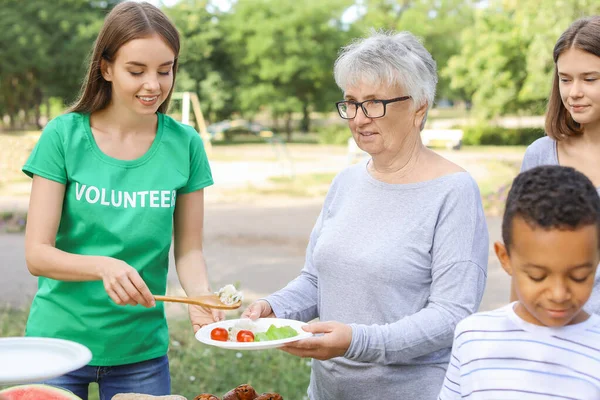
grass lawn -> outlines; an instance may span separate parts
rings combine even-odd
[[[500,153],[498,152],[507,153],[511,153],[524,154],[527,146],[496,146],[479,145],[475,146],[463,146],[460,150],[461,152],[472,153]]]
[[[489,215],[501,215],[503,207],[510,184],[519,171],[520,162],[498,158],[478,158],[471,160],[465,161],[463,167],[468,170],[477,168],[477,173],[472,173],[479,187],[485,212]],[[316,173],[299,175],[293,177],[272,177],[267,183],[259,185],[249,185],[245,188],[233,189],[227,192],[231,198],[259,197],[270,196],[274,197],[315,198],[325,196],[336,173]]]
[[[462,108],[434,108],[430,110],[427,116],[428,120],[445,119],[451,119],[468,118],[472,115],[466,109]]]
[[[15,187],[16,189],[21,184],[30,180],[21,170],[22,167],[38,139],[37,132],[16,132],[14,133],[0,133],[0,195],[12,195]]]
[[[477,180],[480,190],[484,210],[487,215],[492,215],[499,216],[503,213],[507,195],[512,181],[519,171],[520,163],[500,160],[489,160],[484,162],[485,167],[488,169],[489,173],[482,179]]]
[[[336,173],[318,173],[314,174],[306,174],[293,177],[271,177],[266,185],[249,185],[245,188],[232,190],[230,195],[242,197],[246,195],[255,196],[275,196],[300,198],[321,197],[325,196]]]

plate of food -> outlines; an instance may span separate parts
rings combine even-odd
[[[280,347],[284,344],[308,338],[314,335],[301,329],[307,324],[297,320],[273,318],[263,318],[253,321],[247,318],[242,319],[234,319],[222,321],[207,325],[198,330],[195,336],[197,340],[205,344],[227,349],[236,350],[260,350]]]
[[[0,384],[6,385],[36,382],[45,380],[65,374],[86,365],[92,359],[92,354],[88,348],[80,344],[68,340],[36,337],[6,337],[0,339]]]

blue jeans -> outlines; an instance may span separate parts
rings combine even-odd
[[[84,400],[88,400],[88,388],[90,383],[97,382],[99,387],[99,400],[111,400],[114,395],[120,393],[140,393],[158,396],[169,395],[171,391],[171,385],[169,365],[167,356],[165,356],[137,363],[108,367],[86,366],[62,376],[48,380],[42,383],[69,390]]]

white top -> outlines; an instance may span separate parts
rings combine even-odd
[[[600,317],[596,315],[581,323],[558,328],[553,328],[531,324],[516,316],[513,303],[493,311],[477,313],[460,322],[456,329],[451,359],[440,395],[439,400],[458,399],[537,399],[600,399]]]

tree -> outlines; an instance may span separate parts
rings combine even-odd
[[[225,118],[238,109],[233,97],[237,83],[237,77],[233,69],[231,57],[224,42],[226,35],[221,24],[221,13],[206,0],[183,0],[172,7],[164,10],[174,23],[180,32],[182,45],[179,60],[179,72],[176,85],[176,91],[193,91],[198,94],[203,105],[204,112],[209,120],[216,120]]]
[[[524,101],[531,101],[545,104],[547,97],[550,92],[554,69],[554,62],[552,56],[554,45],[559,37],[573,21],[580,17],[600,14],[600,5],[599,1],[583,0],[563,0],[557,1],[541,0],[537,5],[530,2],[522,2],[518,4],[514,1],[507,2],[507,6],[515,11],[515,22],[522,35],[531,38],[526,53],[526,67],[527,75],[519,94],[519,100]]]
[[[538,114],[542,113],[550,90],[554,68],[552,53],[555,42],[563,31],[576,19],[584,15],[592,15],[600,13],[600,3],[589,0],[562,0],[558,1],[542,0],[535,2],[518,2],[514,0],[493,1],[477,12],[473,26],[464,29],[461,36],[461,52],[450,58],[447,66],[441,73],[450,80],[452,89],[463,91],[467,97],[471,97],[478,115],[484,119],[502,115],[525,112]]]
[[[363,30],[371,28],[400,31],[409,31],[422,39],[424,45],[436,61],[439,72],[445,67],[449,59],[460,52],[461,31],[466,27],[471,25],[474,18],[474,8],[475,0],[365,0],[361,2],[367,13],[355,23]],[[459,100],[464,100],[463,92],[452,89],[449,77],[440,74],[436,97]]]
[[[224,43],[231,55],[239,80],[239,89],[236,94],[243,112],[252,115],[266,107],[276,117],[285,115],[288,122],[286,129],[289,139],[291,132],[290,124],[292,112],[302,111],[302,131],[310,129],[310,110],[319,110],[327,103],[328,110],[340,95],[332,77],[332,67],[340,47],[347,42],[352,33],[343,29],[341,18],[344,11],[353,3],[349,0],[333,0],[325,2],[320,0],[307,0],[303,2],[287,1],[276,2],[265,0],[239,0],[223,20],[224,30],[228,34]]]
[[[0,60],[0,112],[8,114],[14,129],[19,121],[22,127],[28,124],[39,125],[40,109],[41,104],[52,96],[59,97],[68,102],[73,100],[77,94],[86,66],[86,59],[106,12],[116,4],[118,0],[99,1],[65,0],[56,0],[50,3],[43,0],[30,0],[26,2],[15,0],[4,0],[3,11],[0,15],[0,28],[4,34],[0,38],[0,46],[3,50],[3,56]]]
[[[451,79],[452,88],[462,90],[472,101],[482,118],[487,118],[511,112],[515,112],[523,108],[524,104],[518,100],[518,94],[526,78],[526,51],[528,40],[522,37],[514,27],[514,16],[502,9],[491,9],[481,10],[475,21],[474,25],[465,29],[462,34],[462,50],[459,55],[451,57],[446,68],[443,72],[444,76]]]

